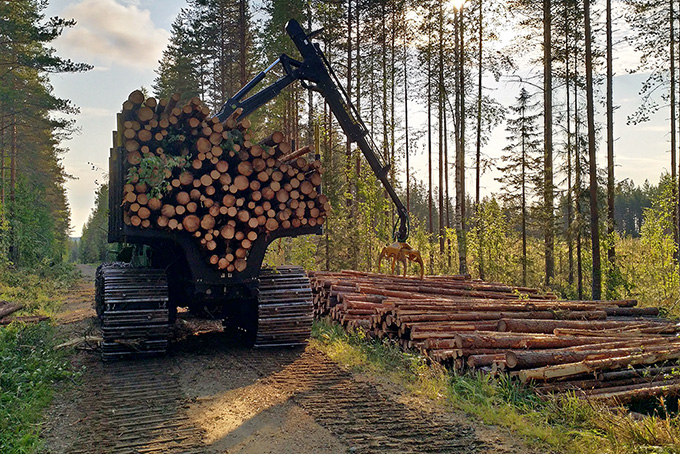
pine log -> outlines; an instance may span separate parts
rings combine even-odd
[[[162,203],[160,199],[155,197],[153,197],[148,200],[147,206],[153,211],[157,211],[161,209],[162,205]]]
[[[636,384],[609,389],[597,390],[598,392],[589,391],[584,393],[588,399],[600,401],[613,402],[620,404],[626,404],[635,400],[649,399],[651,397],[660,395],[666,397],[676,396],[680,391],[680,379],[675,380],[661,381],[649,383]]]
[[[149,218],[151,213],[150,211],[147,207],[144,206],[140,207],[136,214],[143,220],[144,220]]]
[[[6,301],[2,301],[0,307],[0,319],[7,316],[24,308],[24,305],[16,303],[10,303]]]
[[[261,142],[263,144],[267,146],[275,146],[283,142],[284,138],[284,134],[278,131],[274,131],[270,136]]]
[[[491,331],[487,332],[467,333],[455,336],[457,348],[490,348],[513,349],[531,349],[564,348],[572,346],[583,345],[587,343],[592,344],[596,342],[605,342],[610,341],[610,338],[603,337],[599,338],[585,338],[574,336],[563,336],[523,333],[501,333]],[[442,348],[435,340],[428,348]]]
[[[635,322],[627,321],[594,321],[572,320],[543,320],[521,319],[503,319],[498,321],[497,328],[499,332],[543,333],[553,333],[556,328],[567,328],[580,329],[599,330],[617,328],[625,328]],[[654,322],[641,323],[646,327],[653,328],[657,327],[662,328],[667,328],[670,323]]]
[[[144,102],[145,98],[144,93],[140,90],[134,90],[134,91],[130,93],[128,97],[128,101],[130,101],[133,106],[138,107]]]
[[[307,154],[314,152],[314,148],[311,146],[306,146],[302,148],[282,156],[277,160],[280,162],[286,162],[298,159]]]
[[[205,230],[212,230],[215,225],[215,218],[209,214],[205,214],[201,219],[200,224],[201,228]]]
[[[473,369],[482,367],[491,366],[494,362],[503,360],[505,356],[501,353],[493,353],[491,354],[487,354],[471,355],[467,357],[466,362],[467,366]]]
[[[588,320],[605,319],[607,314],[603,311],[577,311],[573,312],[569,311],[559,314],[549,311],[519,312],[496,312],[492,311],[476,312],[461,311],[440,313],[421,312],[404,314],[400,310],[394,312],[400,322],[444,321],[477,320],[499,320],[503,318],[525,319],[553,319],[557,317],[568,319],[586,319]]]
[[[0,319],[0,325],[7,325],[13,322],[23,323],[27,324],[38,323],[38,322],[50,320],[50,317],[46,316],[39,316],[35,315],[33,316],[28,316],[8,317]]]
[[[611,349],[612,348],[600,348],[596,345],[592,346],[590,350],[573,350],[569,349],[553,350],[509,351],[505,353],[505,360],[509,368],[527,369],[559,364],[578,362],[588,359],[597,359],[639,354],[652,351],[661,350],[667,350],[671,345],[672,344],[654,345],[634,346]],[[680,346],[680,343],[676,342],[674,346]]]
[[[197,231],[200,226],[201,220],[195,215],[187,215],[182,221],[182,225],[187,232],[193,233]]]
[[[580,374],[591,373],[604,370],[616,369],[624,367],[646,364],[652,364],[664,361],[678,359],[680,358],[680,351],[674,350],[670,351],[662,351],[636,355],[594,360],[584,360],[584,361],[544,367],[533,369],[520,371],[518,375],[521,381],[525,382],[533,380],[546,380],[571,376]]]
[[[669,374],[672,376],[677,374],[678,368],[677,364],[672,366],[656,367],[646,367],[639,369],[635,369],[633,368],[624,370],[603,372],[597,374],[597,381],[612,381],[637,377],[647,378],[651,377],[656,378],[662,375]]]

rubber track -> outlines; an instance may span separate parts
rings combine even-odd
[[[98,388],[88,393],[92,400],[81,403],[86,412],[80,423],[78,439],[69,454],[138,454],[142,453],[197,454],[207,452],[202,443],[202,433],[185,415],[185,400],[177,378],[167,371],[167,361],[155,360],[127,361],[94,365],[93,375],[88,381]]]
[[[324,354],[316,350],[307,349],[296,361],[291,355],[300,355],[299,351],[275,356],[256,351],[239,359],[264,376],[262,383],[270,383],[280,388],[283,393],[290,393],[292,399],[322,426],[326,428],[358,453],[457,453],[494,452],[475,437],[474,429],[444,415],[428,415],[410,408],[378,390],[373,384],[357,380],[348,372],[342,369]]]

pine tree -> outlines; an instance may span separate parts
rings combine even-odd
[[[33,0],[18,0],[0,3],[0,74],[0,225],[0,244],[8,244],[10,259],[17,265],[32,265],[45,260],[58,260],[63,257],[68,239],[70,213],[64,187],[67,176],[62,166],[60,156],[64,151],[58,147],[59,141],[69,137],[73,130],[73,121],[55,119],[53,112],[76,113],[77,109],[68,101],[55,96],[47,80],[47,74],[87,71],[91,66],[59,57],[50,45],[67,28],[73,26],[76,22],[55,17],[46,20],[44,13],[47,3]],[[9,224],[9,230],[5,229],[5,219]]]

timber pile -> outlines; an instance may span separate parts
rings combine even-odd
[[[347,329],[359,329],[373,337],[391,339],[404,348],[418,349],[431,359],[460,371],[465,369],[508,374],[525,383],[532,383],[542,393],[574,391],[580,396],[602,401],[625,403],[635,399],[680,392],[680,368],[676,365],[680,355],[679,328],[675,323],[659,318],[659,308],[637,308],[634,300],[612,301],[561,301],[551,294],[543,294],[536,289],[514,287],[471,279],[467,276],[428,276],[423,279],[347,271],[339,273],[310,272],[314,295],[315,316],[331,318]]]
[[[141,91],[133,91],[123,105],[117,143],[125,150],[127,181],[123,194],[124,222],[135,227],[187,232],[199,241],[207,261],[215,267],[229,272],[246,270],[249,252],[257,238],[278,230],[323,224],[330,207],[328,200],[319,190],[323,170],[319,158],[309,160],[308,155],[314,156],[311,146],[293,151],[281,132],[276,131],[263,141],[257,142],[249,131],[251,125],[248,119],[236,120],[242,111],[238,109],[224,122],[210,116],[210,110],[196,97],[183,106],[178,105],[181,96],[177,93],[168,99],[145,98]]]

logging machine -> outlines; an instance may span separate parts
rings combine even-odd
[[[210,266],[202,255],[195,239],[186,232],[143,229],[125,222],[121,198],[126,181],[125,152],[120,134],[116,134],[110,158],[109,242],[136,245],[130,250],[142,255],[147,267],[133,266],[129,257],[125,261],[101,265],[96,274],[96,306],[103,332],[102,353],[104,359],[164,353],[178,306],[219,319],[242,331],[250,342],[257,347],[301,345],[305,343],[311,332],[312,316],[312,292],[304,270],[298,267],[261,268],[267,247],[276,238],[322,233],[321,225],[279,228],[255,239],[249,252],[245,269],[231,272]],[[409,233],[409,214],[388,179],[390,167],[382,163],[367,129],[318,45],[311,41],[321,30],[307,34],[296,20],[290,20],[286,25],[286,31],[300,53],[302,60],[297,60],[283,54],[226,102],[216,117],[222,122],[235,117],[239,121],[277,96],[285,87],[298,80],[304,88],[321,93],[350,141],[356,143],[393,202],[399,219],[394,230],[394,244],[383,249],[379,260],[392,259],[392,272],[398,262],[405,273],[408,260],[419,263],[422,278],[423,263],[419,253],[406,243]],[[268,72],[280,65],[283,69],[283,76],[270,85],[246,97],[266,76]]]

